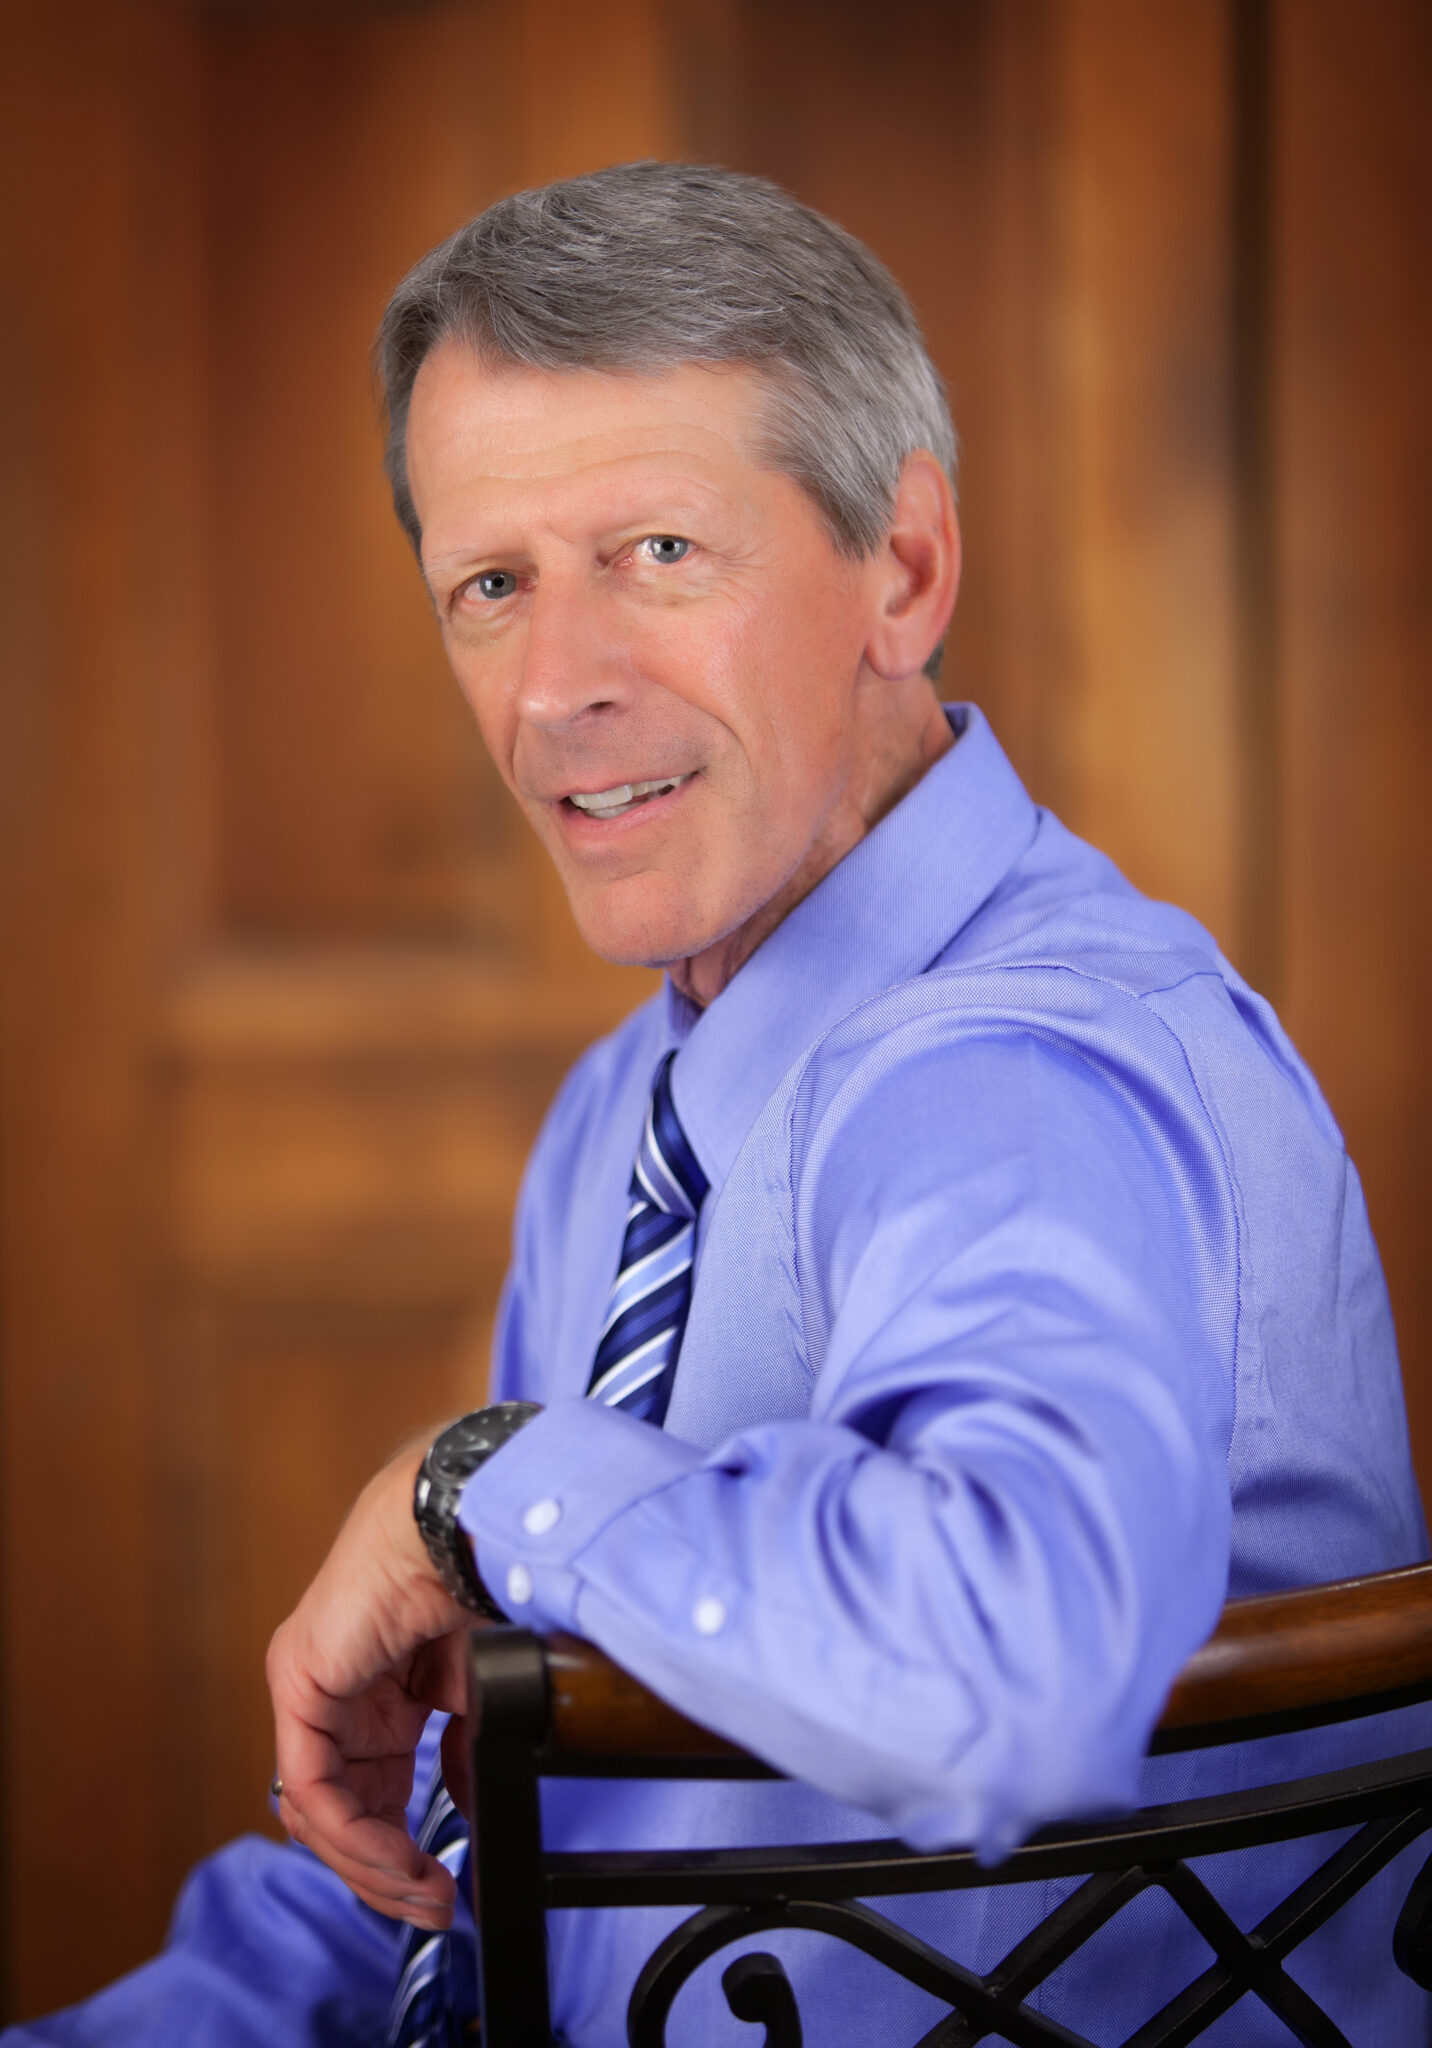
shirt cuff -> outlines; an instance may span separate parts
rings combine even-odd
[[[515,1623],[541,1631],[576,1630],[575,1610],[580,1584],[574,1561],[617,1515],[701,1466],[703,1452],[622,1411],[585,1399],[568,1399],[551,1404],[529,1422],[467,1480],[458,1503],[458,1522],[471,1540],[478,1571],[490,1594]]]

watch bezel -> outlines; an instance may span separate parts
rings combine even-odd
[[[458,1501],[469,1478],[540,1410],[539,1403],[505,1402],[490,1405],[456,1419],[442,1430],[426,1452],[414,1485],[413,1514],[429,1554],[446,1588],[463,1604],[492,1620],[505,1621],[509,1618],[497,1604],[482,1579],[469,1542],[457,1520]]]

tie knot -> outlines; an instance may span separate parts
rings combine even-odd
[[[654,1083],[651,1102],[632,1177],[631,1193],[668,1215],[694,1220],[710,1185],[685,1136],[673,1103],[670,1078],[675,1051],[664,1057]]]

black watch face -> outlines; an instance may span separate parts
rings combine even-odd
[[[432,1479],[454,1483],[464,1481],[538,1411],[536,1403],[510,1402],[495,1405],[462,1418],[444,1431],[431,1448],[426,1463]]]

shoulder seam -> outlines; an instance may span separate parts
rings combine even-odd
[[[942,978],[981,977],[1033,969],[1059,972],[1117,993],[1157,1025],[1160,1036],[1173,1044],[1205,1123],[1214,1141],[1233,1223],[1235,1275],[1235,1313],[1231,1355],[1227,1362],[1231,1390],[1229,1439],[1224,1447],[1225,1463],[1231,1455],[1239,1408],[1238,1344],[1244,1321],[1245,1286],[1244,1219],[1224,1125],[1205,1095],[1181,1037],[1148,1001],[1151,996],[1165,994],[1189,981],[1209,977],[1224,982],[1215,961],[1140,993],[1111,977],[1099,975],[1063,960],[1023,960],[1015,962],[976,964],[941,970]],[[886,989],[856,1005],[809,1046],[783,1079],[791,1085],[786,1117],[789,1206],[788,1231],[801,1316],[804,1362],[813,1379],[816,1375],[810,1349],[794,1213],[795,1191],[794,1109],[804,1077],[821,1048],[847,1023],[904,989],[929,978],[921,974]],[[1060,1042],[1057,1032],[1031,1025],[1022,1028],[1027,1037],[1054,1045]]]

